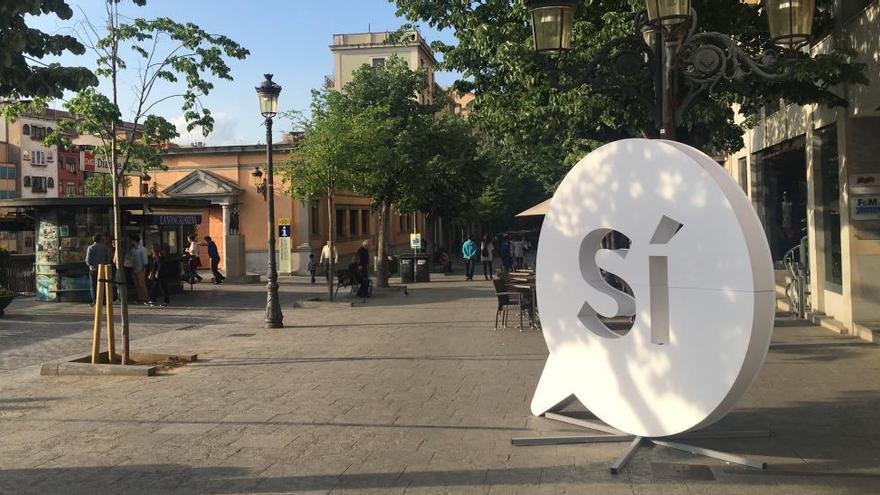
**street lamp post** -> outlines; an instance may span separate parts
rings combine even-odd
[[[267,149],[267,176],[264,184],[268,207],[268,263],[267,286],[267,306],[265,324],[266,328],[279,328],[283,326],[283,315],[281,310],[278,292],[278,277],[276,259],[275,219],[274,200],[272,119],[277,114],[278,98],[282,88],[272,81],[273,74],[265,74],[265,80],[256,89],[259,99],[260,111],[265,120]]]
[[[751,75],[770,81],[785,80],[792,75],[792,66],[780,63],[780,59],[809,43],[815,8],[815,0],[764,0],[762,7],[767,13],[771,40],[789,52],[782,52],[767,48],[758,60],[753,59],[731,36],[715,32],[697,32],[697,14],[689,0],[646,0],[646,9],[636,15],[635,32],[630,36],[611,41],[599,50],[593,60],[576,79],[574,86],[601,80],[609,70],[633,83],[646,72],[654,75],[653,87],[648,89],[638,84],[626,84],[626,88],[645,103],[662,138],[675,139],[675,131],[685,112],[698,97],[714,88],[721,79],[739,80]],[[578,0],[523,0],[530,14],[535,50],[540,53],[561,53],[570,50],[572,27]],[[678,94],[676,80],[681,81],[687,90],[685,95]]]

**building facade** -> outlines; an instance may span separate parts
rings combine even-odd
[[[330,48],[333,55],[333,89],[341,91],[347,83],[351,81],[354,71],[364,65],[375,66],[383,65],[391,56],[396,56],[406,61],[412,70],[424,69],[427,75],[427,90],[417,95],[420,103],[432,103],[439,89],[435,81],[434,72],[437,62],[428,44],[418,31],[411,31],[402,35],[400,41],[396,43],[387,42],[391,32],[335,34]]]
[[[255,169],[266,170],[265,144],[242,146],[180,147],[167,150],[164,157],[165,170],[150,171],[149,190],[164,198],[206,200],[212,205],[201,212],[203,219],[194,232],[200,239],[209,234],[217,243],[222,258],[221,266],[232,279],[244,277],[249,273],[263,274],[267,266],[267,202],[261,187],[264,174],[258,180],[254,175]],[[326,200],[319,198],[309,201],[302,201],[289,195],[280,175],[276,174],[274,187],[276,226],[289,225],[290,236],[277,239],[279,271],[283,273],[306,274],[310,254],[319,257],[321,249],[326,242],[329,213]],[[336,241],[341,263],[346,263],[365,239],[375,244],[377,237],[377,217],[367,198],[340,190],[336,195],[333,215]],[[391,244],[393,253],[407,246],[410,229],[417,228],[418,217],[414,215],[392,215]],[[294,146],[289,138],[287,142],[275,144],[273,160],[276,165],[289,159]],[[143,192],[134,180],[125,191],[125,196],[137,196]],[[205,250],[200,250],[203,266],[209,266]]]
[[[880,325],[880,138],[880,1],[853,0],[837,2],[837,26],[836,33],[810,47],[813,54],[820,54],[835,46],[851,46],[859,54],[856,61],[866,64],[870,84],[834,88],[850,102],[847,108],[831,109],[815,105],[800,106],[781,103],[779,108],[766,109],[759,125],[745,133],[745,148],[727,158],[725,167],[749,195],[764,225],[774,260],[777,264],[780,289],[789,283],[783,270],[786,255],[804,260],[809,269],[809,284],[806,293],[811,316],[834,329],[878,341]]]

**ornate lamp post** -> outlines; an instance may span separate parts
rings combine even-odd
[[[279,328],[283,326],[283,316],[280,306],[278,291],[278,278],[276,260],[276,251],[274,198],[272,120],[277,113],[278,105],[278,97],[282,88],[272,81],[273,74],[265,74],[265,79],[260,86],[256,87],[261,113],[265,120],[267,148],[267,176],[265,180],[264,198],[268,200],[268,245],[267,308],[265,323],[266,328]],[[251,174],[255,177],[263,177],[258,168]]]
[[[715,32],[696,32],[697,15],[689,0],[646,0],[646,10],[637,14],[634,35],[612,41],[598,51],[593,61],[579,76],[574,85],[600,81],[610,72],[627,80],[626,86],[644,103],[654,119],[661,138],[675,139],[675,131],[684,114],[697,97],[710,90],[722,79],[741,80],[750,74],[770,81],[790,78],[792,68],[779,63],[782,54],[773,48],[765,50],[759,60],[752,59],[730,36]],[[572,26],[578,1],[564,0],[523,0],[530,14],[536,51],[542,53],[560,53],[570,49]],[[771,39],[783,49],[797,50],[809,41],[815,8],[815,0],[766,0],[762,7],[767,12]],[[653,75],[653,87],[646,88],[639,85],[637,79],[647,73]],[[686,92],[680,95],[676,80],[680,81]]]

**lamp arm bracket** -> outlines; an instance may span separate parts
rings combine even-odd
[[[780,64],[782,57],[781,52],[774,48],[765,49],[757,60],[748,54],[737,41],[727,35],[716,32],[696,32],[697,24],[697,12],[692,10],[691,25],[676,56],[675,69],[687,88],[687,92],[676,109],[676,121],[681,122],[681,117],[698,97],[713,90],[722,80],[741,81],[749,77],[755,77],[770,82],[787,80],[792,76],[793,70],[791,64]]]

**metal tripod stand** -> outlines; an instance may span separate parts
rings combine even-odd
[[[769,429],[733,431],[701,431],[661,438],[646,438],[622,432],[601,422],[575,418],[556,413],[547,412],[544,418],[586,428],[604,434],[549,437],[529,437],[512,439],[511,443],[516,446],[528,446],[603,443],[629,443],[626,449],[610,466],[610,473],[617,474],[627,464],[641,446],[649,443],[673,449],[759,469],[767,469],[767,464],[761,461],[733,454],[680,443],[676,440],[735,438],[763,438],[773,436]]]

